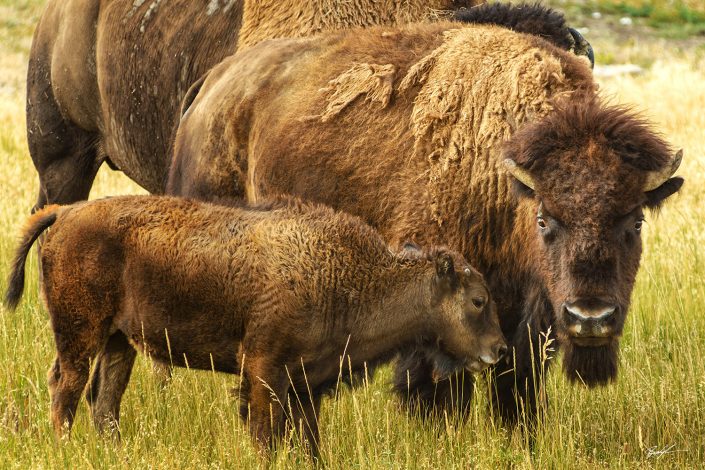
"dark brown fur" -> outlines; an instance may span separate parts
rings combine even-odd
[[[497,300],[503,331],[514,347],[516,362],[497,368],[495,404],[504,417],[515,421],[519,409],[534,410],[537,393],[534,377],[541,376],[540,352],[547,339],[558,338],[554,345],[566,348],[566,373],[591,385],[604,384],[615,377],[617,347],[640,259],[641,241],[636,229],[643,207],[655,207],[679,188],[683,180],[674,177],[646,194],[642,189],[649,171],[662,168],[673,157],[670,148],[640,117],[600,101],[587,63],[535,37],[479,26],[457,29],[457,24],[433,24],[325,35],[311,40],[272,41],[229,58],[213,70],[179,126],[169,189],[177,193],[207,199],[220,194],[257,199],[279,191],[318,201],[360,216],[379,230],[389,243],[447,244],[462,253],[484,272]],[[433,406],[444,402],[446,382],[438,385],[431,381],[432,361],[417,353],[414,360],[401,361],[396,384],[401,394]],[[606,337],[578,339],[565,320],[564,304],[580,301],[588,305],[615,304],[617,313],[604,325]],[[533,175],[538,184],[534,192],[508,176],[501,163],[507,156]],[[540,208],[551,229],[545,233],[536,225]],[[485,63],[493,63],[492,77],[483,77]]]
[[[454,20],[466,23],[500,25],[517,32],[526,33],[538,36],[564,50],[571,50],[578,55],[585,55],[594,66],[594,53],[592,47],[575,29],[568,26],[562,13],[537,3],[532,4],[526,3],[513,4],[496,2],[484,4],[474,8],[458,10],[454,16]]]
[[[479,370],[499,359],[506,349],[494,306],[482,277],[455,252],[439,248],[421,252],[392,252],[374,230],[355,217],[286,197],[256,208],[235,208],[164,197],[131,196],[43,209],[30,219],[14,264],[16,272],[23,266],[31,241],[52,224],[42,250],[43,292],[55,336],[57,358],[48,375],[52,404],[51,418],[58,435],[71,426],[80,396],[89,378],[89,361],[99,358],[87,395],[96,427],[118,426],[121,397],[128,382],[137,349],[159,362],[243,375],[242,402],[243,419],[248,417],[253,438],[264,445],[282,433],[287,421],[303,427],[308,438],[317,440],[316,416],[321,397],[340,375],[341,356],[354,373],[390,359],[398,351],[416,344],[434,352],[448,375],[460,368]],[[17,305],[22,278],[14,272],[10,279],[10,304]]]

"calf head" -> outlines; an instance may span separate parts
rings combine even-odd
[[[641,232],[645,208],[656,208],[668,197],[679,190],[683,182],[682,178],[671,178],[681,161],[681,151],[674,156],[669,147],[644,121],[625,109],[603,105],[596,97],[573,97],[569,102],[559,103],[549,116],[518,131],[505,147],[504,163],[515,182],[514,186],[518,195],[531,198],[528,211],[520,211],[517,226],[522,226],[528,234],[525,253],[529,267],[535,272],[539,288],[546,292],[552,306],[553,319],[564,354],[564,368],[570,379],[583,381],[589,385],[605,384],[616,377],[618,342],[623,329],[642,252]]]
[[[477,372],[497,362],[506,352],[507,348],[504,336],[500,328],[496,309],[482,275],[470,266],[459,253],[442,250],[433,254],[436,269],[431,296],[434,322],[433,329],[437,334],[430,352],[434,360],[434,374],[436,380],[444,378],[459,369],[465,368],[473,372]]]

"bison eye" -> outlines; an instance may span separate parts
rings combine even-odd
[[[483,308],[487,300],[483,297],[474,297],[473,299],[472,297],[472,302],[475,308],[479,309]]]
[[[547,228],[546,222],[545,221],[543,217],[539,216],[537,218],[537,223],[539,227],[539,228],[543,230]]]
[[[643,223],[644,219],[640,219],[635,222],[634,228],[636,232],[640,232],[642,228]]]

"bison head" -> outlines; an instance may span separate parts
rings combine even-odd
[[[520,204],[518,225],[523,227],[529,235],[529,263],[551,303],[553,312],[552,321],[564,352],[564,368],[570,380],[581,380],[590,385],[604,384],[616,378],[618,343],[624,326],[642,250],[641,233],[645,208],[656,208],[668,197],[680,189],[684,179],[672,177],[681,161],[681,151],[674,156],[669,147],[644,121],[628,110],[603,104],[596,98],[573,97],[570,102],[559,103],[550,115],[518,131],[505,147],[504,164],[514,179],[515,192],[531,200]]]
[[[462,368],[474,372],[478,372],[491,365],[497,363],[507,350],[505,339],[500,327],[496,308],[482,275],[468,264],[459,253],[441,249],[431,250],[428,256],[434,261],[436,270],[431,296],[431,305],[435,312],[433,326],[438,336],[433,339],[428,351],[434,362],[434,380],[440,380]]]

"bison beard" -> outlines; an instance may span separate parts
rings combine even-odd
[[[608,384],[616,379],[618,366],[618,351],[619,342],[615,338],[611,343],[605,346],[589,347],[576,345],[569,341],[562,347],[564,351],[563,364],[564,371],[571,382],[582,382],[591,387]]]

